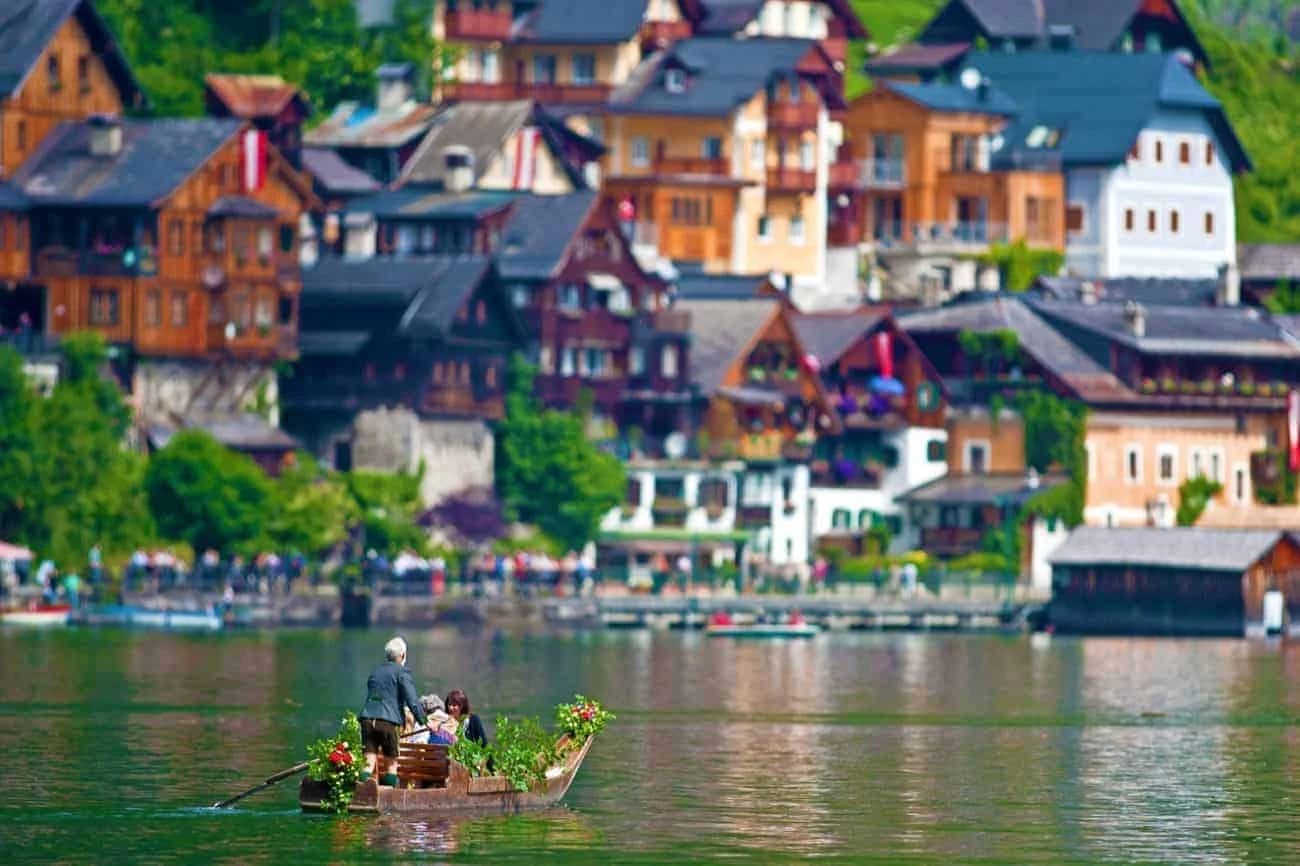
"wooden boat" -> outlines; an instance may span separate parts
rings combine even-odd
[[[555,806],[566,794],[594,741],[592,736],[579,748],[567,754],[562,763],[547,770],[544,780],[526,792],[514,791],[503,776],[472,777],[466,768],[447,756],[447,746],[402,743],[398,765],[399,787],[379,786],[376,779],[372,778],[358,785],[349,807],[349,812],[376,814],[404,813],[422,815],[473,814],[509,814]],[[322,799],[328,794],[328,784],[303,777],[298,797],[303,812],[320,812]]]
[[[74,624],[92,626],[112,626],[172,630],[189,630],[212,631],[220,630],[225,626],[222,618],[216,611],[197,609],[180,609],[176,610],[147,608],[133,605],[103,605],[84,609],[70,619]]]
[[[27,608],[10,610],[0,612],[0,623],[18,626],[39,627],[66,626],[69,620],[70,606],[62,603],[62,605],[34,605]]]
[[[821,632],[818,626],[808,623],[788,624],[771,623],[733,624],[709,624],[705,629],[705,633],[711,637],[754,638],[810,638]]]

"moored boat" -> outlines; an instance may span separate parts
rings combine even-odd
[[[507,814],[544,808],[557,804],[567,793],[594,740],[590,736],[582,746],[569,752],[559,764],[548,769],[542,780],[526,791],[513,790],[504,776],[473,777],[465,767],[448,757],[446,746],[402,744],[399,758],[397,787],[380,786],[374,777],[358,785],[348,808],[353,813],[430,815],[449,814]],[[299,793],[300,807],[305,812],[322,812],[322,802],[328,794],[328,783],[303,777]]]
[[[756,638],[810,638],[821,632],[818,626],[804,622],[800,623],[710,624],[705,628],[705,633],[711,637]]]
[[[17,626],[40,627],[63,626],[68,624],[71,609],[69,605],[34,605],[26,608],[10,610],[0,612],[0,623]]]
[[[217,631],[224,627],[224,621],[220,614],[212,610],[194,609],[155,609],[132,605],[101,605],[87,608],[77,612],[69,620],[76,625],[95,626],[111,626],[171,630]]]

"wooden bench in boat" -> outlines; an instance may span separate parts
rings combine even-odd
[[[434,787],[445,787],[449,772],[448,746],[443,745],[410,743],[402,742],[399,752],[397,773],[401,787],[429,788]]]

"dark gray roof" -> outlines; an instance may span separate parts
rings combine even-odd
[[[354,357],[370,339],[372,334],[368,331],[301,331],[299,335],[298,344],[301,357]]]
[[[1081,49],[1092,51],[1109,51],[1119,48],[1119,44],[1130,23],[1143,5],[1142,0],[1087,0],[1086,4],[1074,0],[1043,0],[1048,26],[1068,26],[1073,28],[1074,44]],[[1197,41],[1193,29],[1187,27],[1187,33],[1193,44],[1193,53],[1200,59],[1205,60],[1204,50]],[[1169,3],[1174,8],[1177,13],[1177,3]]]
[[[569,244],[579,233],[599,198],[595,191],[583,190],[574,193],[552,196],[526,195],[516,198],[508,221],[502,233],[497,257],[498,271],[504,279],[543,280],[551,278],[562,263]]]
[[[444,257],[435,261],[427,281],[413,299],[401,318],[398,332],[407,336],[432,336],[448,332],[460,308],[484,279],[491,266],[491,260],[483,255],[451,258]]]
[[[418,148],[404,167],[401,179],[402,183],[444,183],[444,168],[443,150],[449,146],[467,147],[474,156],[474,177],[476,182],[494,155],[500,152],[512,134],[528,122],[534,106],[528,99],[500,102],[461,102],[444,107],[434,119]]]
[[[751,299],[759,296],[759,290],[769,282],[769,274],[721,274],[707,273],[682,263],[676,284],[677,288],[677,297],[684,300],[736,300]]]
[[[648,0],[541,0],[533,10],[515,20],[511,41],[541,43],[595,44],[624,42],[634,37],[644,20]]]
[[[679,300],[674,307],[690,314],[691,322],[690,376],[693,382],[705,396],[712,394],[722,385],[726,373],[779,307],[780,302],[775,299],[756,298],[743,300]]]
[[[1014,158],[1035,152],[1026,144],[1030,131],[1038,125],[1061,131],[1058,147],[1037,149],[1057,153],[1067,167],[1122,164],[1139,133],[1158,110],[1167,109],[1201,112],[1212,126],[1233,171],[1249,170],[1249,159],[1219,103],[1174,55],[1139,53],[1060,51],[1025,51],[1013,53],[973,52],[967,55],[964,67],[977,69],[1015,102],[1020,112],[1003,133],[1004,147],[993,154],[995,164],[1006,166]]]
[[[472,191],[461,193],[450,193],[418,186],[407,186],[397,189],[392,189],[354,198],[347,203],[347,211],[353,213],[370,213],[382,218],[397,219],[475,219],[508,206],[518,196],[514,192]]]
[[[279,212],[273,207],[257,200],[241,195],[220,196],[206,212],[210,216],[264,218],[273,218],[278,216]]]
[[[958,4],[965,7],[990,37],[1018,39],[1036,37],[1044,32],[1043,3],[1038,0],[953,0]]]
[[[1015,115],[1018,110],[1014,101],[994,85],[981,89],[972,89],[956,84],[930,83],[912,83],[885,81],[884,86],[910,100],[935,111],[986,114],[1005,116]]]
[[[1300,244],[1238,244],[1239,271],[1242,279],[1260,282],[1275,282],[1279,280],[1300,281]]]
[[[985,332],[1008,329],[1016,333],[1021,349],[1085,400],[1121,399],[1133,396],[1113,374],[1068,340],[1017,296],[993,295],[962,300],[945,306],[900,314],[898,320],[901,328],[909,333],[974,331]]]
[[[34,204],[97,206],[148,206],[168,196],[241,128],[243,121],[231,118],[124,120],[122,149],[115,157],[93,157],[89,151],[90,124],[83,122],[61,123],[14,175],[14,182]]]
[[[1048,559],[1053,566],[1107,565],[1243,572],[1270,551],[1283,535],[1280,531],[1215,529],[1202,527],[1152,528],[1124,528],[1078,527]]]
[[[912,71],[928,71],[942,68],[961,59],[972,46],[967,41],[953,43],[921,44],[906,45],[869,59],[866,64],[866,68],[869,73],[879,73],[883,74]]]
[[[0,210],[13,212],[26,210],[28,206],[28,201],[21,191],[11,184],[6,182],[0,182]]]
[[[1125,303],[1103,302],[1092,304],[1036,298],[1028,301],[1037,312],[1048,320],[1075,326],[1149,354],[1195,355],[1202,354],[1219,356],[1293,358],[1300,359],[1300,345],[1276,322],[1255,308],[1243,307],[1144,306],[1145,327],[1143,336],[1135,335],[1129,323]]]
[[[1002,506],[1023,504],[1037,494],[1065,483],[1065,476],[1051,475],[1039,477],[1037,487],[1031,486],[1026,474],[950,474],[917,487],[897,497],[899,502],[957,505],[975,505],[994,504]]]
[[[12,95],[45,51],[56,32],[69,17],[75,14],[89,40],[91,47],[103,60],[110,76],[119,90],[124,104],[129,107],[145,105],[144,96],[107,25],[89,0],[3,0],[0,4],[0,96]]]
[[[759,39],[695,38],[682,41],[644,60],[631,75],[626,83],[612,94],[609,107],[613,112],[724,117],[764,89],[776,74],[792,74],[802,58],[815,48],[808,40],[767,38]],[[687,81],[683,93],[670,93],[664,85],[664,68],[673,64],[687,69]]]
[[[147,433],[150,443],[156,448],[163,448],[180,429],[199,429],[206,432],[223,445],[236,450],[254,451],[265,450],[293,450],[299,447],[299,441],[256,414],[214,415],[194,413],[181,419],[180,427],[167,423],[155,423],[149,426]]]
[[[1207,306],[1214,304],[1217,295],[1218,283],[1216,279],[1123,277],[1086,279],[1078,277],[1041,277],[1036,280],[1034,288],[1050,299],[1077,301],[1082,299],[1086,293],[1086,284],[1092,284],[1091,290],[1097,299],[1114,301],[1133,300],[1145,304],[1168,305]]]
[[[370,192],[380,189],[381,184],[375,178],[348,163],[333,150],[313,148],[304,148],[302,152],[303,166],[326,192],[343,195]]]
[[[888,320],[890,313],[886,308],[875,309],[865,308],[860,310],[819,313],[790,313],[789,318],[804,351],[816,357],[823,367],[831,365],[860,339],[882,322]]]

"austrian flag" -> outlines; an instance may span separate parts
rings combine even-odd
[[[265,183],[268,163],[267,140],[265,132],[254,129],[244,131],[241,142],[241,168],[243,180],[243,187],[246,192],[261,190]]]

